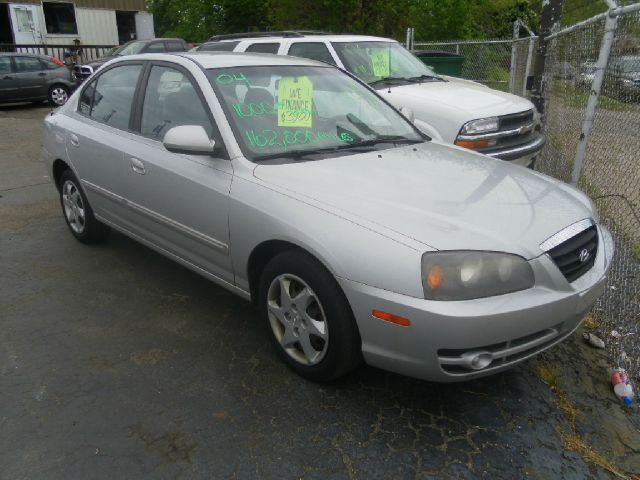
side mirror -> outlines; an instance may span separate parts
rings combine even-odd
[[[413,110],[407,107],[404,106],[400,108],[400,113],[411,122],[413,123],[415,119],[415,116]]]
[[[174,153],[202,155],[210,154],[214,153],[215,147],[215,141],[209,138],[204,128],[199,125],[184,125],[170,128],[166,133],[163,140],[163,144],[166,149]]]

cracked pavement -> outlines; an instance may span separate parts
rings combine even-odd
[[[255,479],[465,479],[486,478],[581,479],[636,478],[640,471],[640,427],[638,409],[625,410],[615,398],[608,382],[606,353],[583,345],[579,333],[545,354],[506,373],[467,383],[446,385],[427,383],[364,366],[348,377],[330,385],[313,384],[294,375],[278,360],[252,305],[114,231],[106,244],[90,247],[75,242],[64,223],[55,191],[40,160],[41,121],[46,108],[0,106],[0,262],[1,267],[0,315],[0,479],[222,478]]]

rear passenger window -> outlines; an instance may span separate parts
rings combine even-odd
[[[178,70],[172,68],[160,66],[153,66],[150,74],[143,104],[141,128],[142,135],[158,140],[162,140],[166,132],[172,127],[186,125],[198,125],[203,126],[210,138],[213,133],[213,128],[202,101],[198,95],[195,88],[188,77]]]
[[[12,71],[11,62],[10,57],[0,57],[0,74],[4,74],[11,73]]]
[[[146,49],[144,49],[144,53],[158,53],[165,52],[166,48],[163,42],[156,42],[148,45]]]
[[[236,41],[234,42],[224,42],[206,43],[202,45],[198,48],[198,51],[233,51],[234,49],[240,42]]]
[[[43,70],[47,69],[52,70],[60,68],[62,68],[64,65],[57,64],[53,61],[49,59],[42,59],[41,57],[40,61],[43,66]]]
[[[288,55],[316,60],[328,63],[335,65],[335,62],[325,44],[321,43],[298,42],[291,45],[289,49]]]
[[[183,43],[178,41],[167,41],[166,43],[168,52],[184,52],[186,49]]]
[[[280,44],[278,43],[256,43],[249,46],[245,51],[247,52],[260,53],[277,54]]]
[[[16,69],[18,73],[28,72],[41,71],[42,67],[38,58],[36,57],[24,57],[16,56],[14,58]]]
[[[142,67],[141,65],[125,65],[110,69],[102,74],[97,78],[89,115],[93,120],[124,130],[129,129],[129,122],[132,106],[133,97]],[[84,96],[92,94],[86,88],[81,99],[81,110]]]

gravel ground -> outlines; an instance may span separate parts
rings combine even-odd
[[[585,346],[578,334],[543,355],[504,374],[464,384],[442,385],[415,380],[367,367],[332,385],[319,385],[302,380],[283,367],[266,340],[266,327],[259,323],[250,304],[115,232],[105,244],[95,247],[82,246],[71,237],[60,214],[56,194],[39,159],[40,127],[45,108],[0,108],[0,247],[1,281],[0,302],[0,480],[29,479],[185,478],[460,479],[490,478],[581,479],[633,478],[640,473],[640,426],[637,409],[624,410],[611,391],[606,370],[611,362],[605,352]]]

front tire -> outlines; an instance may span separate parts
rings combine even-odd
[[[75,174],[70,170],[66,170],[61,174],[59,185],[60,199],[64,217],[67,224],[71,232],[78,241],[87,244],[93,244],[101,242],[109,235],[110,228],[96,220],[90,205],[85,195]]]
[[[300,375],[311,380],[323,382],[331,381],[353,370],[362,360],[360,336],[352,312],[346,299],[335,279],[316,259],[301,251],[287,251],[277,255],[266,266],[260,279],[258,303],[261,315],[269,328],[274,345],[282,360],[293,370]]]

